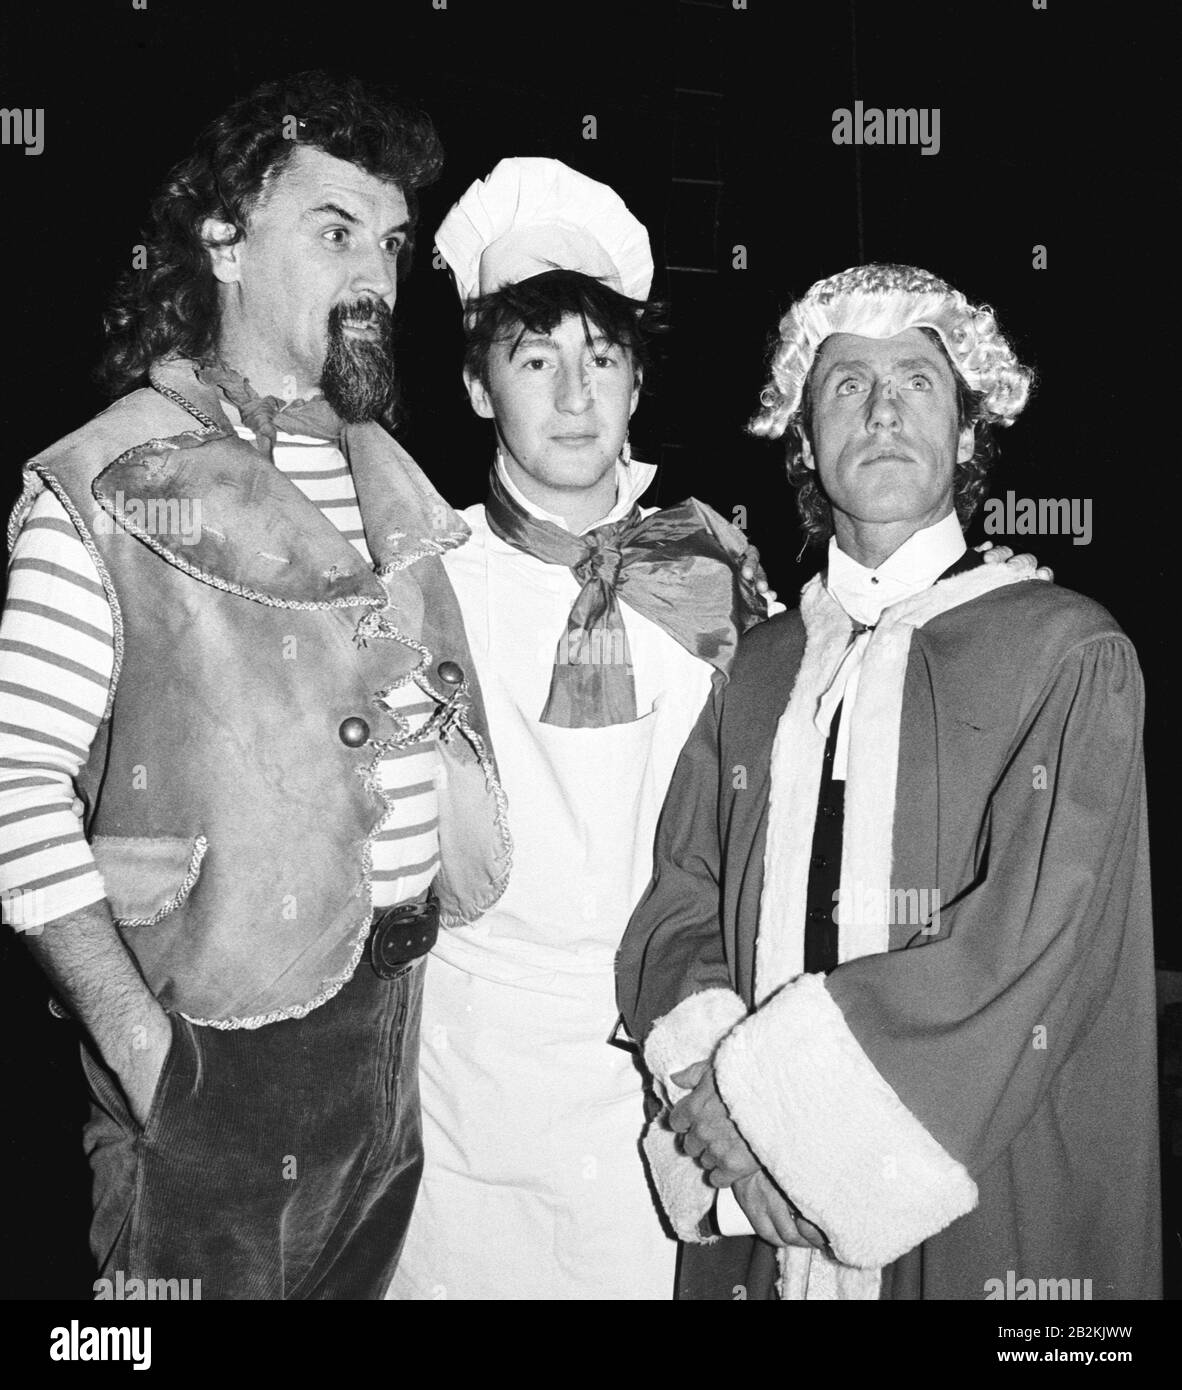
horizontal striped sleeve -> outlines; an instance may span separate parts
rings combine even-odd
[[[386,907],[418,896],[429,887],[440,865],[438,781],[440,755],[437,741],[433,738],[388,752],[380,767],[381,786],[389,808],[372,846],[373,906]],[[425,699],[422,691],[411,682],[387,695],[386,704],[406,719],[412,731],[419,731],[436,709],[435,701]]]
[[[34,929],[103,899],[103,885],[74,807],[74,780],[85,762],[106,705],[114,659],[113,627],[109,605],[95,566],[58,499],[48,490],[37,498],[15,542],[10,566],[8,595],[0,626],[0,901],[5,922],[19,930]]]

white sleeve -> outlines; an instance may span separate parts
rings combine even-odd
[[[5,922],[19,930],[34,930],[68,913],[104,899],[104,887],[75,809],[75,779],[87,760],[108,699],[114,660],[113,622],[109,602],[92,559],[56,495],[47,489],[35,499],[12,549],[7,598],[0,624],[0,898]]]

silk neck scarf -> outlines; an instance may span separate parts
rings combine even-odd
[[[198,368],[198,379],[219,388],[240,413],[243,425],[255,434],[255,446],[269,461],[273,461],[273,450],[279,432],[322,439],[339,445],[345,428],[338,415],[322,396],[290,401],[274,396],[258,396],[245,376],[219,363],[211,363]]]
[[[494,468],[485,509],[489,527],[500,539],[546,563],[568,567],[582,586],[557,647],[548,698],[540,722],[566,728],[602,727],[632,722],[637,716],[633,668],[620,602],[654,622],[690,653],[728,674],[740,633],[766,616],[766,605],[753,580],[742,578],[741,565],[750,560],[759,578],[758,557],[741,532],[704,504],[692,498],[644,518],[637,505],[625,517],[579,536],[525,511],[509,493]]]

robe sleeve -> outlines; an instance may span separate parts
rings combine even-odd
[[[618,1003],[631,1036],[644,1042],[646,1059],[654,1076],[665,1084],[670,1073],[710,1056],[718,1039],[747,1011],[732,988],[722,943],[719,910],[719,871],[721,852],[718,813],[719,763],[719,721],[726,685],[716,677],[713,690],[678,760],[657,829],[654,875],[625,932],[617,958]]]
[[[671,1104],[688,1092],[670,1080],[673,1074],[712,1055],[719,1041],[748,1011],[732,987],[722,944],[719,911],[719,868],[721,853],[718,814],[719,749],[718,728],[725,687],[719,678],[683,750],[670,785],[656,835],[654,876],[626,931],[617,958],[618,1002],[630,1036],[644,1042],[644,1059],[661,1095]],[[699,1226],[717,1196],[700,1168],[678,1148],[677,1137],[667,1126],[667,1108],[651,1122],[642,1143],[657,1192],[674,1229],[683,1240],[702,1241]]]
[[[840,1262],[868,1268],[891,1262],[974,1207],[977,1181],[1025,1128],[1103,1010],[1118,972],[1144,962],[1148,924],[1141,731],[1144,695],[1135,653],[1123,637],[1106,636],[1082,644],[1065,655],[1035,699],[982,816],[972,884],[941,916],[940,936],[841,964],[828,976],[801,976],[769,999],[722,1042],[715,1057],[716,1082],[734,1120],[755,1153],[806,1216],[825,1231]]]

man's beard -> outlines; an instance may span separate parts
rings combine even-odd
[[[388,417],[394,408],[397,398],[392,345],[393,321],[391,311],[381,300],[363,300],[350,304],[336,304],[330,311],[328,322],[328,347],[320,384],[326,401],[346,424],[355,424]],[[378,331],[373,340],[347,337],[344,331],[345,324],[370,325]]]

